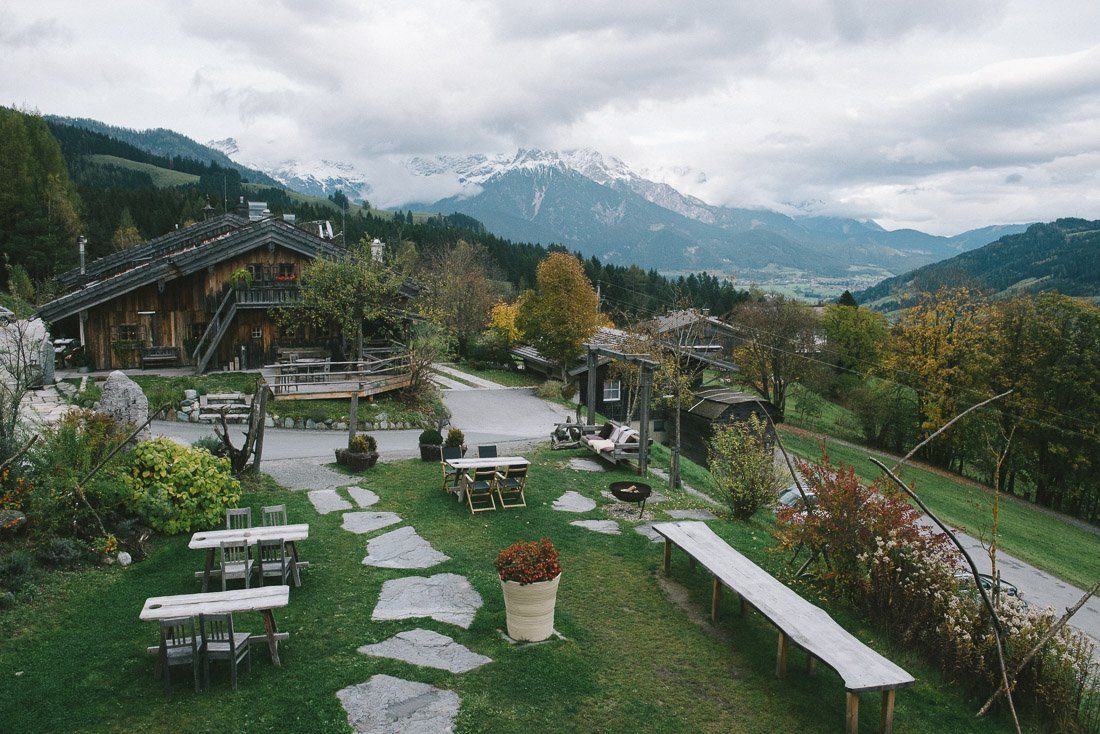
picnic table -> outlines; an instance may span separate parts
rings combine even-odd
[[[257,611],[262,615],[265,631],[264,636],[254,635],[250,639],[266,639],[273,664],[281,667],[278,650],[278,641],[287,639],[287,633],[278,633],[272,609],[286,607],[289,602],[289,585],[280,585],[245,589],[153,597],[146,600],[138,619],[144,621],[156,621],[180,617],[193,617],[204,614],[220,614],[250,612]],[[154,646],[149,650],[155,652],[158,648]]]
[[[281,539],[285,541],[295,566],[300,569],[308,564],[299,561],[296,542],[308,538],[309,524],[293,524],[226,530],[204,531],[195,533],[187,546],[191,549],[206,549],[205,567],[202,572],[202,592],[208,591],[210,577],[213,572],[215,552],[223,542],[257,544],[262,540],[276,540]]]

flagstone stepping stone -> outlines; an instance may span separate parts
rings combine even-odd
[[[580,513],[591,511],[597,506],[595,501],[575,491],[568,491],[553,502],[553,509],[561,511]]]
[[[353,533],[364,534],[400,522],[400,516],[393,512],[348,512],[343,515],[342,529]]]
[[[655,543],[664,541],[664,537],[655,531],[652,523],[645,523],[634,527],[634,531],[650,539],[650,541]]]
[[[591,459],[581,458],[572,458],[568,463],[569,467],[575,470],[587,472],[601,472],[605,471],[604,466],[597,461]]]
[[[444,573],[428,577],[407,577],[386,581],[382,587],[379,600],[372,614],[372,620],[393,620],[426,617],[465,628],[469,627],[482,603],[482,598],[465,577],[456,574]]]
[[[354,486],[348,488],[347,491],[351,498],[357,503],[360,508],[370,507],[379,501],[379,496],[371,490]]]
[[[440,669],[455,673],[464,673],[493,661],[488,657],[474,652],[449,637],[430,630],[417,628],[409,631],[403,631],[383,642],[359,647],[358,652],[371,656],[391,658],[417,665]]]
[[[378,673],[366,682],[343,688],[336,694],[347,714],[349,724],[358,734],[404,734],[411,731],[420,734],[448,734],[453,731],[455,718],[460,706],[460,699],[456,693],[434,687],[428,684],[406,680]]]
[[[436,550],[411,527],[403,527],[371,539],[368,543],[368,555],[363,559],[362,564],[384,568],[410,568],[414,569],[427,568],[449,560],[448,556]]]
[[[618,535],[622,532],[617,522],[613,520],[578,520],[570,523],[570,525],[584,528],[594,532],[611,535]]]
[[[667,513],[672,517],[676,519],[709,520],[714,520],[718,518],[714,513],[706,509],[687,509],[683,510],[668,510]]]
[[[308,497],[318,513],[323,514],[350,509],[353,507],[351,503],[339,495],[335,489],[323,489],[308,492]]]

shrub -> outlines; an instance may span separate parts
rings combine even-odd
[[[708,449],[711,471],[715,485],[722,494],[733,515],[738,519],[747,520],[760,509],[775,500],[779,491],[786,483],[776,463],[767,441],[767,424],[754,414],[747,420],[716,428]]]
[[[556,380],[547,380],[537,387],[537,396],[546,400],[560,400],[563,396],[563,383]]]
[[[367,434],[357,434],[349,440],[348,450],[353,453],[372,453],[377,451],[377,442],[374,436]]]
[[[34,567],[33,558],[30,553],[24,550],[14,550],[5,556],[0,557],[0,586],[12,592],[19,591],[29,580]]]
[[[561,389],[561,397],[566,400],[572,400],[576,394],[578,387],[576,382],[571,381],[563,385]]]
[[[465,439],[464,433],[458,428],[453,427],[449,429],[445,442],[443,445],[447,447],[455,448],[459,448],[464,445]]]
[[[419,443],[422,445],[428,445],[435,446],[442,445],[443,441],[443,436],[437,429],[427,429],[420,434],[419,439]]]
[[[205,450],[215,456],[222,457],[226,456],[226,449],[224,443],[214,435],[202,437],[191,444],[192,448]]]
[[[140,443],[134,451],[126,483],[136,507],[153,529],[168,533],[175,533],[216,526],[223,520],[225,508],[236,504],[241,494],[240,484],[232,475],[228,460],[212,456],[206,451],[180,446],[166,437]]]
[[[64,537],[53,537],[36,549],[36,554],[39,562],[46,567],[57,569],[64,569],[77,567],[89,558],[90,554],[88,548],[82,543],[76,539]]]
[[[524,585],[539,582],[552,580],[560,574],[562,570],[559,560],[559,555],[552,542],[545,538],[539,541],[518,541],[500,553],[495,562],[501,581],[517,582]]]

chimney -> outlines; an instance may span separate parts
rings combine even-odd
[[[213,206],[208,202],[206,206],[202,208],[204,222],[214,216],[215,210]]]
[[[236,213],[240,216],[245,219],[249,219],[249,206],[244,196],[240,196],[240,201],[236,209]]]
[[[87,240],[84,235],[78,236],[79,259],[80,275],[83,276],[86,274],[86,269],[85,265],[86,261],[86,244]]]
[[[375,238],[371,243],[370,247],[372,260],[376,262],[382,262],[385,246],[381,239]]]

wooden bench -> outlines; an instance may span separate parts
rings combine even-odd
[[[608,437],[623,426],[613,422],[609,422],[603,425],[580,425],[582,431],[581,444],[597,456],[613,463],[638,461],[640,445],[639,440],[615,442],[610,448],[601,448],[591,443],[592,440],[609,440]],[[630,429],[636,440],[638,436],[637,431]],[[647,444],[652,446],[652,439],[648,439]]]
[[[713,575],[711,619],[717,621],[722,587],[726,587],[739,595],[742,615],[749,605],[767,618],[779,631],[776,673],[780,678],[786,673],[788,650],[791,644],[806,651],[808,672],[813,672],[815,660],[820,660],[841,675],[846,689],[846,732],[854,734],[858,731],[859,693],[882,691],[881,732],[889,734],[893,731],[893,714],[896,689],[913,684],[914,677],[864,644],[840,626],[823,610],[807,601],[731,547],[702,522],[687,521],[656,524],[653,529],[665,538],[664,573],[670,574],[671,551],[674,544]]]
[[[142,369],[147,369],[150,365],[155,366],[179,366],[181,362],[181,356],[179,347],[169,346],[156,346],[152,347],[142,347],[140,351]]]

